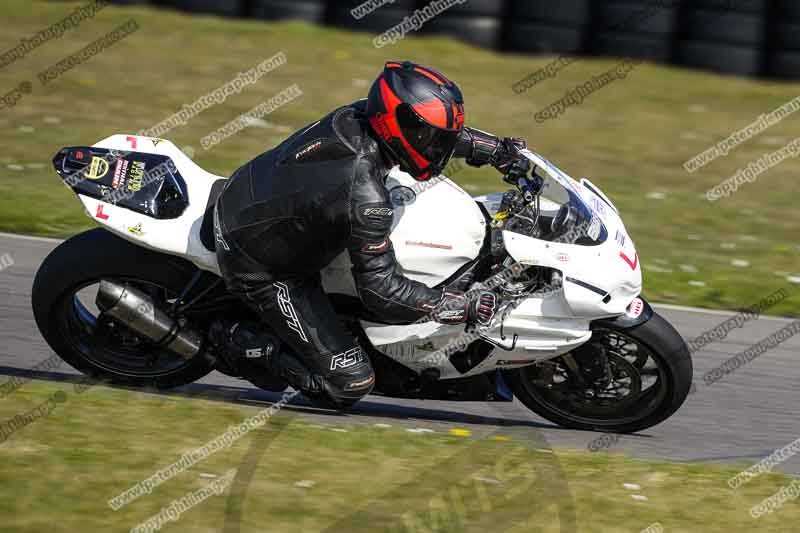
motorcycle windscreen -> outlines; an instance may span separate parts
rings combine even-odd
[[[601,219],[572,187],[567,187],[560,181],[536,167],[536,175],[542,179],[542,191],[539,211],[529,205],[515,217],[509,218],[503,229],[545,241],[586,246],[597,246],[603,244],[608,238],[608,231]],[[501,211],[507,211],[508,207],[504,200],[500,207]]]
[[[189,203],[186,184],[170,157],[163,155],[121,151],[92,147],[69,147],[61,149],[53,160],[55,169],[69,187],[79,194],[98,199],[158,219],[177,219],[185,210]]]

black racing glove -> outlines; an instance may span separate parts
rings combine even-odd
[[[473,128],[464,128],[459,137],[459,142],[456,149],[456,156],[465,157],[468,165],[479,167],[489,163],[505,174],[509,166],[518,160],[528,161],[519,155],[519,151],[527,147],[525,140],[520,138],[500,138],[490,133]]]
[[[493,292],[487,291],[472,293],[468,294],[447,290],[443,294],[442,298],[432,314],[435,321],[444,324],[457,324],[466,323],[470,325],[477,325],[486,326],[492,322],[498,306],[497,297]]]
[[[521,165],[527,169],[529,167],[528,160],[519,155],[519,151],[527,147],[526,140],[519,138],[514,138],[506,137],[500,141],[490,162],[497,170],[504,174],[508,174],[512,169]]]

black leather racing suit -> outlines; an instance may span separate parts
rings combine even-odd
[[[367,309],[388,323],[410,323],[431,312],[443,297],[443,289],[433,289],[400,274],[389,236],[394,211],[383,183],[391,167],[383,157],[363,115],[365,100],[336,110],[238,169],[232,177],[218,200],[215,215],[216,248],[222,274],[229,289],[243,299],[300,358],[316,379],[304,386],[327,396],[333,403],[347,406],[368,393],[374,384],[374,374],[368,358],[351,335],[345,331],[321,285],[319,272],[346,248],[353,264],[352,272],[360,298]],[[492,142],[497,145],[497,137],[466,128],[455,154],[474,166],[488,162]]]

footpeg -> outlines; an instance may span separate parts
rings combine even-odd
[[[441,373],[439,369],[435,368],[428,368],[421,371],[419,375],[412,378],[406,383],[405,387],[408,392],[414,393],[418,393],[424,390],[429,385],[436,382],[440,379]]]

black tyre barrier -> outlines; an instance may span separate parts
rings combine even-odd
[[[782,52],[778,51],[770,54],[768,61],[768,66],[767,73],[773,77],[783,79],[800,79],[800,51],[788,51]]]
[[[678,11],[675,7],[664,4],[611,0],[597,6],[595,23],[590,26],[588,49],[591,54],[624,57],[632,57],[663,62],[670,61],[673,35],[677,24]]]
[[[575,54],[583,51],[586,34],[584,28],[559,27],[527,21],[512,21],[510,27],[506,30],[504,46],[507,50],[541,54]]]
[[[613,0],[603,3],[598,9],[597,23],[593,26],[595,30],[605,33],[619,32],[626,33],[643,33],[659,35],[671,35],[675,29],[678,13],[675,7],[662,7],[657,4],[649,4],[641,2],[622,2]]]
[[[672,45],[669,36],[651,36],[644,34],[616,33],[607,33],[593,36],[591,50],[593,54],[618,57],[630,57],[662,62],[667,62],[671,57]]]
[[[769,27],[769,48],[766,71],[768,76],[780,79],[800,79],[800,3],[796,0],[776,0]]]
[[[465,15],[461,16],[449,15],[437,17],[427,22],[423,27],[423,33],[428,34],[445,34],[474,45],[491,49],[498,48],[501,28],[501,21],[495,17],[483,16],[473,16]]]
[[[773,40],[775,51],[790,51],[792,50],[800,52],[800,21],[778,22],[773,32]]]
[[[420,3],[416,0],[395,0],[374,9],[368,15],[361,14],[362,18],[381,11],[400,8],[413,11],[415,8],[420,7]],[[328,10],[331,11],[337,8],[345,9],[349,10],[357,8],[366,2],[366,0],[321,0],[321,2],[327,4]],[[356,18],[355,16],[351,16],[351,18]]]
[[[510,4],[509,15],[513,25],[519,19],[553,23],[577,28],[587,25],[591,20],[591,0],[566,0],[552,1],[530,0],[512,0]]]
[[[768,9],[770,0],[686,0],[687,7],[691,9],[713,9],[739,13],[764,13]],[[797,2],[795,0],[790,1]]]
[[[506,4],[514,1],[508,2],[500,0],[469,0],[463,4],[456,4],[446,10],[445,14],[476,16],[487,16],[499,18],[503,17],[506,11]]]
[[[729,12],[706,10],[690,10],[686,15],[681,34],[688,40],[699,40],[713,42],[717,44],[730,44],[756,46],[762,46],[766,40],[766,17],[762,14],[729,13]]]
[[[800,51],[800,0],[580,0],[560,0],[556,2],[537,0],[470,0],[463,4],[455,4],[433,19],[425,22],[419,33],[449,35],[478,46],[522,53],[545,54],[583,54],[636,57],[738,75],[766,74],[780,78],[800,78],[798,66]],[[365,0],[108,0],[115,4],[166,6],[191,12],[230,16],[250,16],[263,20],[299,19],[369,32],[377,36],[403,21],[405,17],[428,4],[431,0],[395,0],[357,18],[350,12]]]
[[[374,33],[381,33],[402,22],[405,17],[412,15],[416,4],[413,0],[398,0],[391,4],[387,4],[360,18],[355,18],[350,10],[361,4],[364,0],[356,1],[349,0],[345,2],[330,2],[328,8],[325,20],[330,25]]]
[[[232,16],[244,16],[244,5],[242,1],[238,0],[161,0],[160,4],[193,13],[205,13],[217,15]]]
[[[707,69],[721,73],[751,76],[759,74],[761,70],[762,58],[762,52],[759,48],[697,41],[685,41],[678,44],[676,55],[676,62],[681,65],[696,68]]]
[[[789,20],[800,21],[800,2],[797,0],[776,0],[775,12],[778,16],[778,20]]]
[[[321,22],[324,20],[325,8],[324,2],[320,0],[252,0],[253,16],[258,19],[269,20],[298,19],[313,22]]]
[[[389,9],[363,18],[359,20],[353,19],[347,22],[344,18],[345,15],[349,16],[349,9],[345,12],[337,9],[339,18],[337,22],[329,22],[329,24],[348,29],[358,31],[362,31],[376,34],[380,34],[402,22],[406,16],[410,16],[413,12],[399,9]]]

